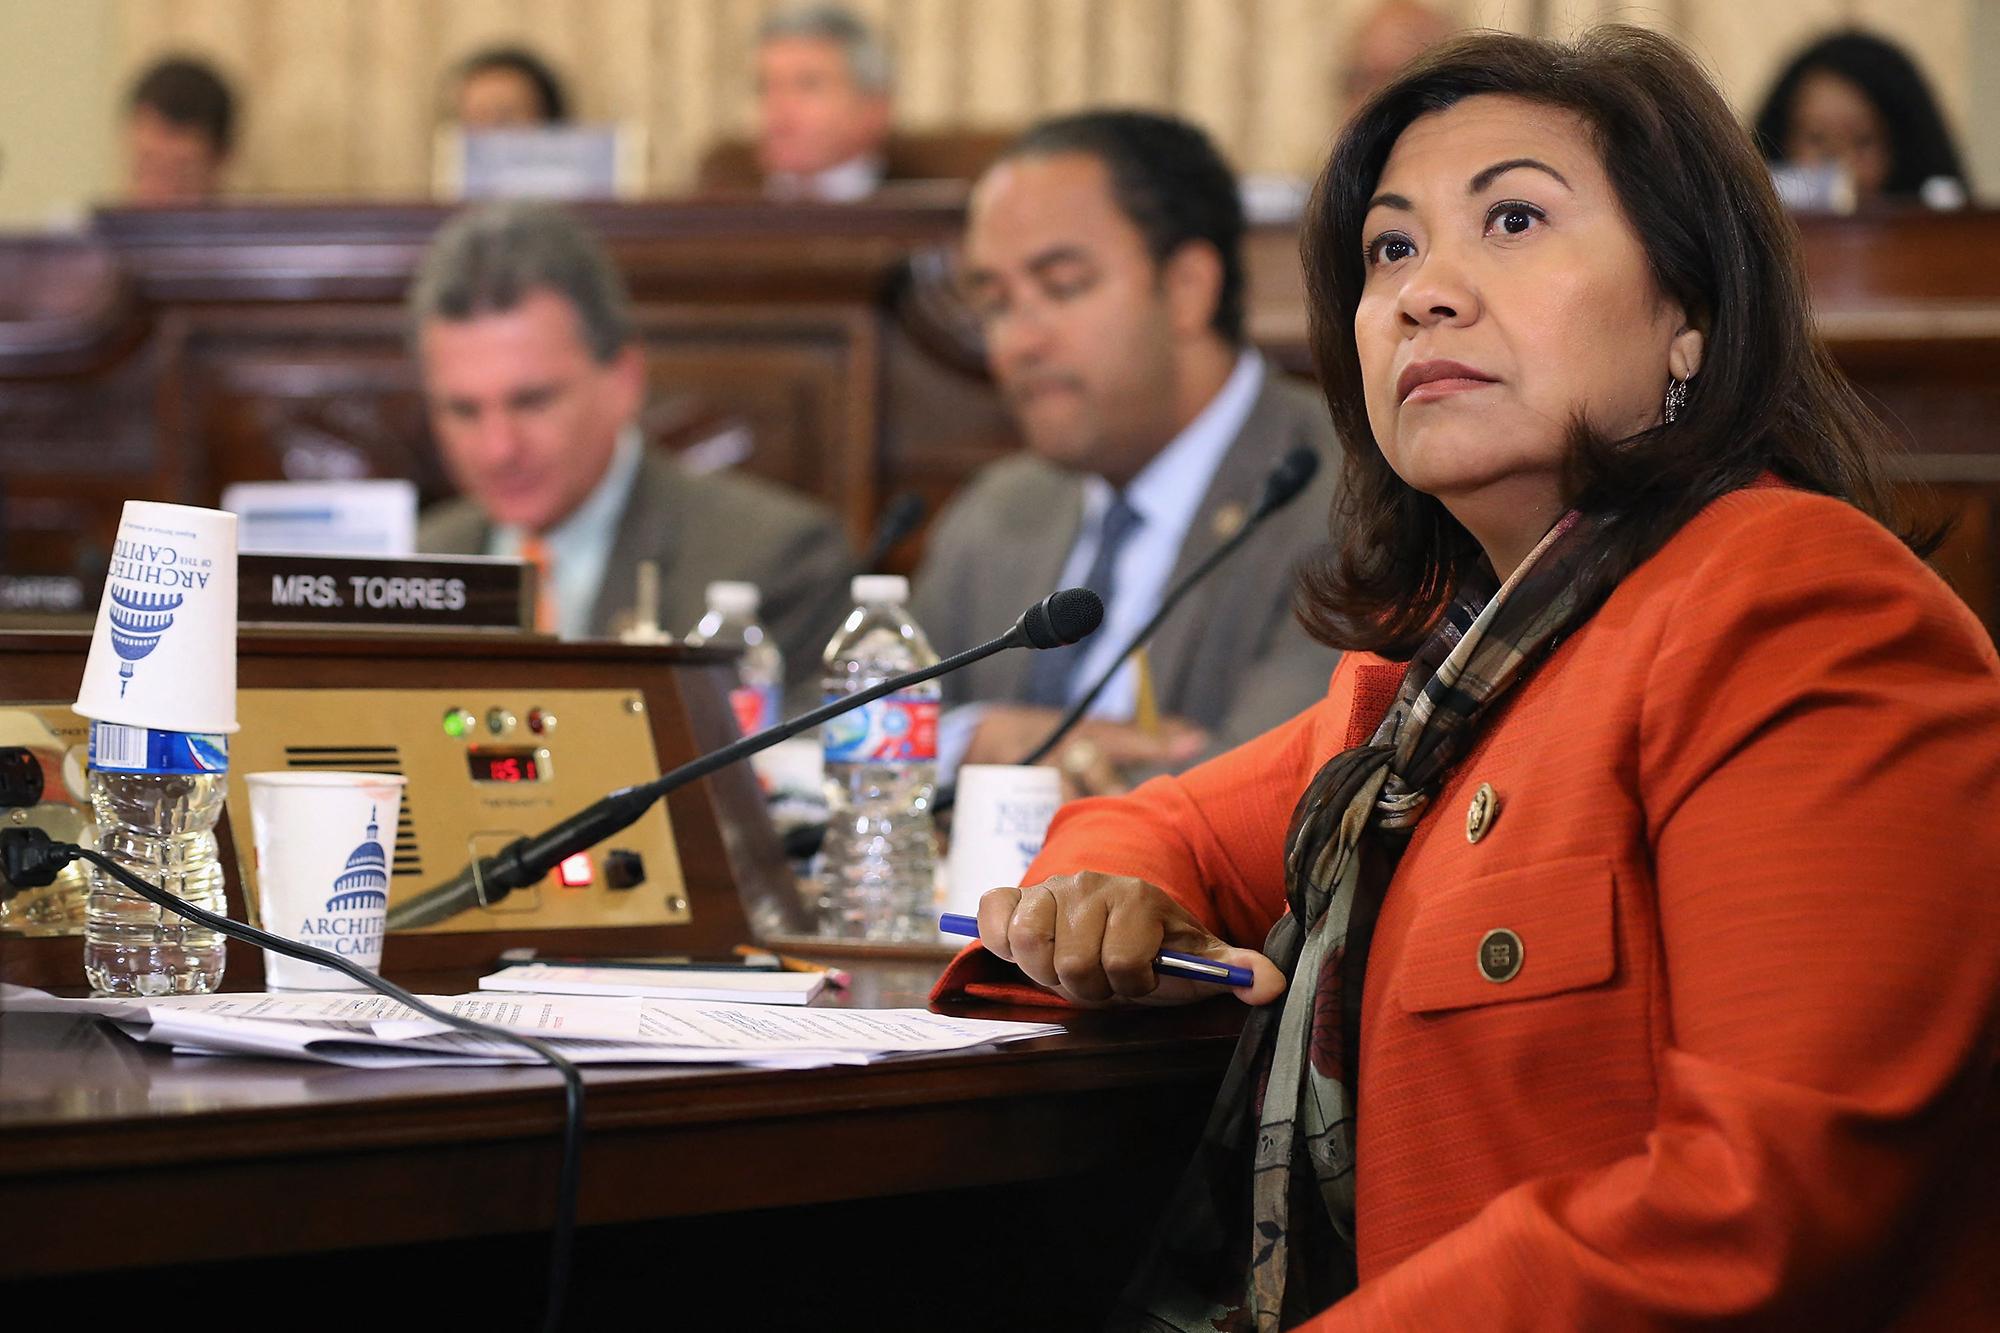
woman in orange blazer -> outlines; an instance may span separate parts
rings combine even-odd
[[[962,957],[940,989],[975,988],[1003,959],[1069,1002],[1186,1002],[1208,990],[1151,971],[1161,946],[1250,966],[1252,1015],[1203,1145],[1121,1322],[1148,1329],[2000,1328],[2000,1143],[1994,1111],[2000,913],[2000,662],[1980,624],[1885,524],[1879,431],[1813,339],[1794,237],[1749,142],[1694,64],[1665,38],[1606,28],[1569,47],[1490,33],[1450,45],[1379,94],[1342,135],[1307,222],[1315,354],[1350,457],[1342,545],[1307,571],[1302,614],[1344,656],[1323,704],[1184,776],[1064,809],[1023,889],[993,890],[979,906],[985,954]]]

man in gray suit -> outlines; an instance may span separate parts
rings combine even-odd
[[[1139,112],[1093,112],[1047,121],[1028,132],[976,186],[966,235],[966,296],[984,326],[990,367],[1029,448],[981,473],[940,518],[928,545],[912,610],[942,654],[965,648],[1004,628],[1025,601],[1059,585],[1087,583],[1106,597],[1105,627],[1074,651],[1000,654],[944,680],[948,705],[940,749],[962,748],[963,762],[1018,762],[1105,669],[1174,583],[1242,523],[1275,463],[1302,442],[1322,451],[1316,481],[1178,607],[1151,643],[1144,670],[1129,664],[1057,755],[1073,791],[1107,791],[1245,740],[1323,696],[1336,655],[1308,639],[1290,616],[1291,565],[1327,534],[1338,454],[1323,402],[1267,366],[1244,342],[1243,218],[1233,175],[1200,130],[1172,118]]]
[[[782,487],[744,476],[693,473],[644,446],[635,423],[645,392],[645,363],[634,337],[623,281],[596,240],[569,214],[545,204],[505,203],[470,210],[442,228],[424,258],[408,299],[410,322],[434,434],[462,497],[436,506],[420,523],[419,546],[430,552],[523,556],[543,567],[539,625],[566,638],[604,636],[634,611],[638,562],[652,559],[660,570],[660,624],[683,633],[700,618],[709,581],[748,580],[762,589],[762,620],[781,648],[794,689],[816,678],[819,653],[846,611],[844,586],[854,561],[830,513]]]

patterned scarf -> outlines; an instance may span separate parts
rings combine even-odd
[[[1275,924],[1262,949],[1291,979],[1282,1002],[1251,1011],[1195,1157],[1113,1325],[1153,1333],[1276,1332],[1334,1303],[1354,1288],[1354,1100],[1363,967],[1380,904],[1411,830],[1490,708],[1589,616],[1616,578],[1586,565],[1602,523],[1567,513],[1498,591],[1489,572],[1466,578],[1434,633],[1410,662],[1395,701],[1368,744],[1345,750],[1323,765],[1294,810],[1285,857],[1289,911]]]

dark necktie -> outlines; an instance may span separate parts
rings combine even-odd
[[[1098,594],[1108,610],[1114,602],[1116,561],[1123,546],[1144,520],[1120,492],[1115,494],[1100,523],[1097,548],[1082,583]],[[1072,677],[1084,653],[1085,643],[1036,652],[1028,681],[1027,702],[1060,709],[1068,704]]]

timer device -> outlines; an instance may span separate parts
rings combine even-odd
[[[729,654],[713,649],[564,642],[518,633],[340,633],[244,630],[238,644],[238,732],[230,737],[225,814],[218,828],[232,917],[255,922],[257,874],[244,775],[254,772],[329,770],[399,773],[408,779],[396,829],[384,829],[391,912],[517,842],[556,825],[616,789],[652,783],[664,772],[737,739],[726,691],[734,677]],[[483,967],[504,947],[519,945],[565,954],[725,953],[751,938],[745,905],[793,930],[803,904],[749,766],[737,763],[678,790],[610,837],[553,865],[540,880],[425,923],[390,929],[384,966],[412,969]],[[87,723],[70,709],[90,637],[80,632],[0,634],[10,665],[9,700],[0,700],[0,818],[43,827],[51,836],[76,841],[88,818],[82,765]],[[0,937],[7,937],[5,979],[30,985],[69,985],[80,972],[81,882],[54,886],[42,896],[0,887]],[[262,966],[254,951],[231,949],[230,976],[254,984]]]

